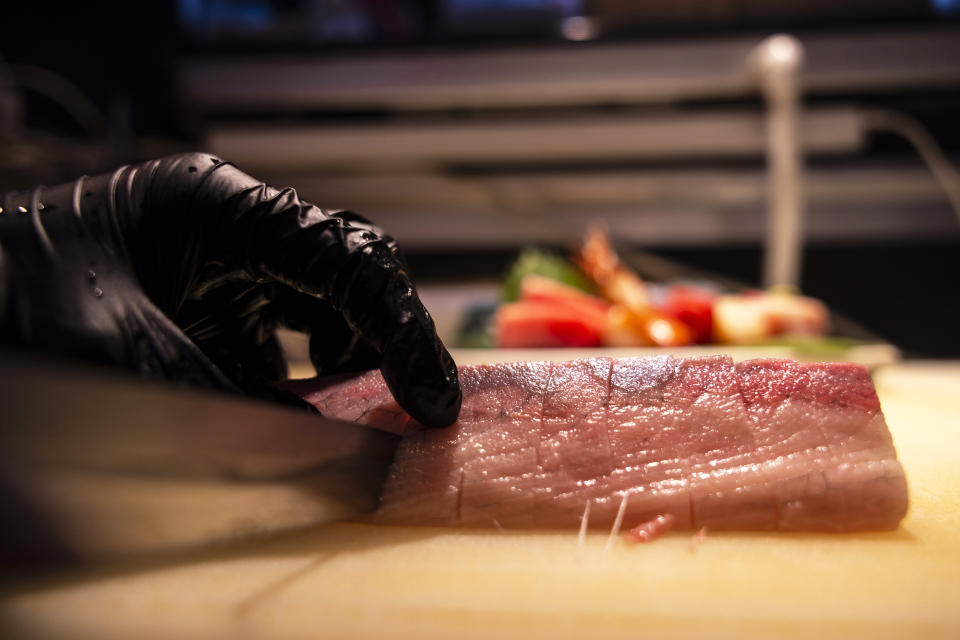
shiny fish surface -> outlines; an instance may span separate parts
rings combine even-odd
[[[390,472],[376,521],[384,523],[472,527],[575,528],[590,500],[590,526],[609,528],[625,493],[629,495],[624,527],[670,515],[675,530],[857,531],[895,529],[907,510],[907,486],[869,374],[861,365],[836,363],[801,364],[790,360],[758,360],[736,363],[724,356],[677,359],[667,356],[650,358],[599,358],[560,362],[530,362],[459,367],[464,399],[458,422],[446,429],[423,429],[396,405],[378,372],[334,381],[320,379],[292,382],[292,388],[327,415],[405,434]]]

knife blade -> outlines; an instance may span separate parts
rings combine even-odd
[[[153,382],[89,366],[0,353],[0,544],[24,558],[53,555],[86,558],[105,558],[200,548],[356,516],[375,510],[399,436],[250,399]]]

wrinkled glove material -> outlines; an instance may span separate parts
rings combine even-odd
[[[271,383],[285,376],[286,366],[274,332],[279,325],[311,333],[311,358],[320,375],[379,368],[400,405],[427,426],[443,426],[456,420],[461,399],[455,364],[436,333],[432,320],[420,301],[396,242],[373,224],[352,212],[322,209],[301,200],[293,189],[277,190],[210,154],[188,153],[123,167],[113,172],[60,185],[4,194],[0,206],[0,344],[50,351],[136,370],[147,376],[186,381],[203,386],[276,398],[280,393]]]

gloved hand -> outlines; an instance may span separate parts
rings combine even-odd
[[[54,187],[4,194],[0,216],[0,343],[38,349],[123,366],[148,376],[190,381],[199,385],[272,397],[279,395],[270,383],[285,376],[285,366],[274,331],[280,325],[311,333],[311,358],[320,374],[379,368],[400,405],[422,424],[439,427],[455,421],[462,401],[455,364],[436,334],[432,320],[420,302],[394,240],[355,213],[323,210],[300,200],[292,189],[278,191],[209,154],[189,153],[124,167],[114,172]]]

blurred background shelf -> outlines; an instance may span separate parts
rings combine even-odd
[[[748,285],[760,284],[766,213],[764,103],[746,58],[755,45],[773,32],[792,32],[804,46],[804,114],[799,135],[806,157],[806,228],[802,288],[910,355],[960,356],[960,303],[954,294],[960,272],[960,225],[942,186],[903,137],[877,125],[876,113],[900,113],[923,125],[956,165],[960,149],[960,4],[950,0],[749,3],[703,0],[652,4],[609,0],[413,0],[316,2],[281,0],[172,0],[144,5],[111,1],[68,16],[51,2],[13,4],[5,17],[7,35],[0,54],[0,189],[61,181],[135,160],[201,147],[278,186],[294,185],[303,197],[324,207],[357,209],[400,240],[419,284],[430,286],[498,279],[519,248],[531,244],[570,248],[590,221],[602,220],[628,262],[654,255]]]

